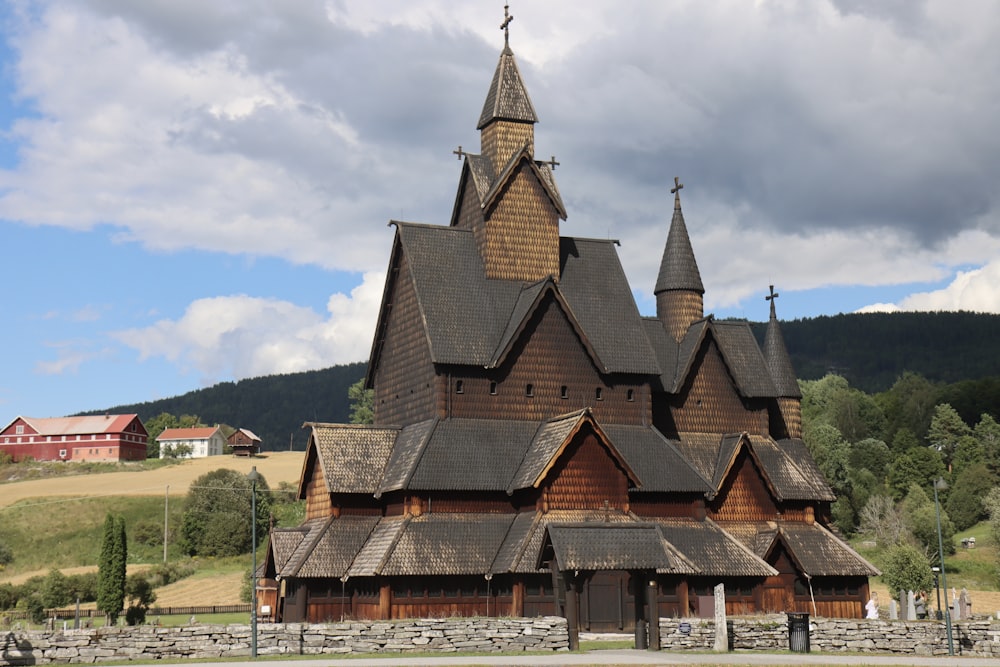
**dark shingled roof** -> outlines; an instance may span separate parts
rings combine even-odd
[[[396,542],[409,521],[410,517],[395,516],[382,518],[376,526],[362,548],[357,554],[347,573],[350,577],[364,576],[373,576],[379,574],[383,565],[387,560]]]
[[[502,52],[484,104],[477,128],[481,130],[494,120],[505,120],[536,123],[538,119],[522,79],[513,53],[508,45]]]
[[[677,441],[671,441],[688,463],[706,480],[713,480],[713,489],[717,488],[714,482],[718,463],[721,438],[720,434],[696,433],[679,433]]]
[[[309,527],[304,525],[294,528],[275,528],[271,530],[269,544],[270,554],[274,562],[274,569],[276,574],[280,575],[297,548],[309,531]],[[258,568],[258,576],[264,577],[267,566],[266,558]]]
[[[415,423],[403,428],[396,440],[395,445],[385,468],[385,475],[379,487],[378,496],[386,492],[405,488],[416,467],[437,422],[436,418],[421,422]]]
[[[661,372],[654,352],[643,330],[639,313],[613,241],[562,237],[560,241],[561,273],[559,287],[588,340],[609,372],[633,373],[657,375]]]
[[[546,467],[564,444],[572,432],[577,428],[587,411],[582,410],[543,422],[537,430],[530,446],[524,455],[521,463],[507,489],[508,493],[512,493],[517,490],[533,486]]]
[[[680,205],[679,194],[675,199],[675,207],[653,294],[673,290],[690,290],[704,295],[704,288],[697,265]]]
[[[431,514],[415,518],[406,525],[378,573],[384,575],[419,575],[442,574],[447,575],[484,574],[488,572],[515,517],[511,514]]]
[[[542,546],[542,542],[546,527],[554,523],[606,523],[618,524],[636,522],[635,516],[615,510],[606,511],[582,510],[554,510],[547,513],[537,513],[537,520],[531,523],[530,528],[526,529],[523,524],[517,524],[520,531],[515,539],[508,538],[508,542],[517,542],[516,546],[505,543],[503,550],[504,555],[512,555],[510,571],[520,573],[534,573],[540,571],[537,566],[537,558]],[[501,572],[500,567],[507,564],[498,560],[494,572]],[[515,554],[519,546],[520,552]]]
[[[702,521],[686,518],[656,518],[647,520],[659,525],[666,540],[685,557],[697,569],[698,573],[708,576],[775,576],[777,572],[736,538],[730,535],[717,524],[709,519]]]
[[[779,500],[807,500],[818,499],[834,501],[835,497],[825,482],[817,485],[812,477],[804,473],[797,460],[772,439],[768,437],[750,435],[749,439],[756,455]]]
[[[307,557],[296,572],[289,572],[288,575],[306,578],[321,577],[343,577],[381,517],[375,516],[343,516],[330,522]]]
[[[300,528],[307,530],[301,540],[296,544],[294,549],[278,572],[282,576],[293,576],[309,556],[318,540],[325,530],[330,518],[316,518],[305,521]]]
[[[539,426],[539,422],[477,419],[451,419],[437,422],[405,487],[412,490],[453,490],[506,491]]]
[[[312,423],[312,439],[317,448],[327,488],[330,493],[353,493],[374,494],[377,490],[396,438],[400,430],[396,428],[385,428],[362,425]]]
[[[877,576],[881,574],[878,569],[855,552],[845,543],[821,525],[785,522],[779,524],[780,535],[804,573],[814,577],[819,576]]]
[[[649,523],[616,524],[606,523],[585,523],[581,524],[549,524],[542,543],[550,543],[558,570],[628,570],[641,569],[673,572],[675,563],[668,553],[664,538],[657,525]],[[540,553],[539,560],[544,557]]]
[[[503,573],[520,571],[522,558],[529,561],[532,570],[535,565],[534,559],[537,554],[527,554],[527,545],[530,539],[535,533],[542,516],[540,512],[525,512],[517,514],[495,558],[491,569],[491,573]]]
[[[748,323],[744,321],[711,321],[710,327],[721,352],[741,394],[746,397],[775,397],[776,390],[764,358]]]
[[[800,473],[806,478],[816,491],[816,499],[821,500],[834,501],[836,498],[825,477],[818,467],[815,460],[803,441],[799,439],[783,439],[776,442],[778,447],[794,464]]]
[[[783,338],[776,314],[773,295],[770,299],[770,315],[765,334],[764,343],[762,352],[776,389],[776,395],[780,397],[797,398],[802,397],[795,372]]]
[[[399,242],[403,248],[414,283],[434,362],[485,367],[491,363],[504,338],[519,326],[535,293],[520,282],[487,279],[471,230],[396,222]],[[641,319],[612,241],[561,238],[561,275],[555,288],[562,296],[588,342],[609,373],[660,374],[654,351],[641,328]]]
[[[638,492],[679,492],[709,494],[714,491],[710,482],[682,456],[675,443],[667,439],[652,426],[601,424],[602,428],[639,478],[641,483]]]

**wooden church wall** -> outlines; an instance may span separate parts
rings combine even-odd
[[[720,434],[746,432],[757,434],[768,434],[769,416],[765,406],[751,407],[741,399],[718,348],[709,337],[703,344],[696,357],[690,377],[673,403],[672,415],[675,427],[680,432],[715,433]]]
[[[734,465],[716,497],[711,503],[709,509],[710,519],[721,521],[764,521],[777,519],[777,508],[761,477],[761,473],[745,450],[738,455]]]
[[[305,487],[306,511],[305,520],[329,517],[332,511],[331,498],[326,485],[322,467],[316,458],[315,450],[311,449],[309,455],[310,459],[306,467],[308,477]]]
[[[464,183],[461,194],[461,200],[455,226],[462,229],[474,229],[483,223],[483,213],[478,193],[475,186],[471,173]]]
[[[399,269],[391,295],[392,309],[390,314],[379,364],[375,377],[374,411],[376,424],[405,424],[433,417],[434,397],[433,391],[435,376],[414,286],[410,277],[407,258],[401,253]]]
[[[616,465],[611,456],[593,432],[586,432],[567,448],[559,462],[546,478],[544,495],[549,510],[563,509],[567,510],[578,509],[597,510],[604,509],[606,501],[609,509],[628,510],[628,480],[623,470]]]
[[[476,230],[477,245],[484,261],[487,278],[533,282],[549,276],[559,276],[559,237],[558,214],[540,182],[529,165],[522,161],[515,176],[504,186],[506,190],[499,195],[494,209],[488,212],[486,224]]]
[[[484,370],[468,371],[462,378],[462,394],[457,393],[458,376],[452,377],[450,403],[446,413],[454,417],[485,417],[522,420],[543,420],[591,406],[598,422],[642,424],[649,410],[649,390],[642,384],[620,384],[609,386],[609,379],[598,372],[566,316],[553,297],[549,296],[540,306],[501,368],[493,371]],[[491,384],[495,382],[495,393],[491,393]]]

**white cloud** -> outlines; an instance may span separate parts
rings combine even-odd
[[[878,303],[863,308],[858,312],[938,311],[967,311],[989,313],[1000,313],[1000,260],[994,261],[974,270],[958,272],[953,281],[943,289],[927,292],[911,294],[897,303]]]
[[[284,301],[240,295],[200,299],[190,304],[182,317],[176,320],[162,320],[149,327],[115,332],[116,339],[139,352],[141,358],[162,357],[183,368],[198,372],[206,385],[229,377],[236,379],[309,370],[367,359],[381,296],[384,274],[368,273],[350,295],[336,294],[330,296],[326,318],[313,310]]]

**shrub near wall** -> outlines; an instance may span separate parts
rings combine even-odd
[[[893,621],[810,618],[810,649],[814,652],[842,652],[913,655],[948,655],[945,623],[934,621]],[[733,645],[736,650],[789,651],[787,616],[782,614],[747,618],[733,618]],[[677,619],[660,618],[661,649],[666,650],[712,650],[715,642],[714,621],[698,618]],[[954,622],[953,627],[953,644],[956,655],[991,657],[1000,657],[1000,621],[985,619]]]
[[[325,624],[259,624],[257,642],[259,655],[311,655],[357,653],[393,653],[433,651],[450,652],[460,651],[501,652],[567,650],[568,637],[565,619],[556,617],[495,619],[479,618],[428,619],[387,622],[352,622]],[[195,625],[179,628],[147,626],[102,628],[49,633],[40,631],[0,633],[0,665],[75,663],[114,660],[146,660],[244,657],[250,655],[250,625]]]

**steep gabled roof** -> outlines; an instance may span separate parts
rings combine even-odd
[[[360,551],[380,518],[376,516],[354,516],[346,515],[327,522],[322,533],[314,542],[309,552],[299,565],[295,572],[288,572],[288,576],[295,576],[304,578],[333,577],[341,578],[346,574],[355,557]]]
[[[669,440],[651,426],[607,424],[601,427],[638,475],[642,481],[641,487],[635,490],[639,492],[661,492],[690,493],[710,495],[715,492],[711,484],[700,472],[688,462],[677,448],[676,443]]]
[[[328,493],[347,493],[374,494],[378,490],[385,467],[400,429],[348,424],[307,423],[312,429],[308,446],[317,450],[317,464],[322,467]]]
[[[666,540],[695,568],[697,573],[709,576],[727,577],[732,576],[775,576],[777,571],[741,542],[721,528],[718,524],[709,519],[699,521],[691,518],[649,518],[645,520],[659,525]]]
[[[554,176],[549,165],[534,161],[530,145],[525,144],[520,150],[514,153],[500,171],[487,192],[481,199],[481,206],[484,210],[489,208],[501,195],[517,172],[520,165],[527,165],[534,176],[538,179],[560,218],[564,220],[568,216],[555,182]]]
[[[377,573],[388,576],[397,575],[456,575],[483,574],[488,572],[515,517],[513,514],[472,514],[436,513],[413,518],[404,527]]]
[[[802,396],[794,369],[784,341],[776,315],[775,302],[776,295],[771,286],[771,296],[767,297],[770,302],[770,313],[763,346],[763,355],[776,389],[776,395],[780,397],[801,398]]]
[[[632,485],[639,486],[641,481],[625,459],[594,419],[591,410],[589,408],[548,420],[539,427],[512,480],[506,490],[510,494],[520,489],[540,486],[546,474],[550,471],[577,433],[586,425],[593,429],[600,441],[607,449],[611,458],[624,472]]]
[[[799,522],[780,521],[776,522],[725,522],[721,525],[764,559],[770,559],[778,545],[783,545],[798,569],[808,577],[827,576],[877,576],[882,573],[876,567],[856,553],[853,549],[820,524]]]
[[[666,335],[661,340],[668,349],[672,344],[677,352],[660,350],[658,354],[663,365],[676,358],[676,371],[672,378],[665,370],[661,380],[670,393],[678,393],[691,373],[696,358],[706,339],[710,338],[716,345],[740,395],[749,398],[766,398],[776,396],[776,390],[763,356],[747,321],[719,321],[709,316],[692,324],[679,344],[673,344]],[[647,324],[647,329],[657,335],[652,327]]]
[[[520,281],[490,280],[486,276],[472,230],[398,222],[390,274],[402,266],[404,254],[409,273],[394,280],[412,279],[432,360],[436,363],[485,367],[495,362],[500,345],[511,340],[543,286],[526,287]],[[648,338],[643,333],[639,313],[612,241],[565,238],[560,239],[561,276],[553,288],[606,373],[659,374],[660,370]],[[378,343],[388,322],[390,288],[386,288],[369,369],[369,381],[381,351]]]
[[[779,500],[825,500],[832,501],[836,499],[829,486],[821,476],[817,479],[810,468],[815,465],[811,456],[802,456],[800,451],[793,455],[770,437],[751,435],[748,438],[755,454],[777,495]]]

